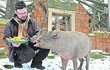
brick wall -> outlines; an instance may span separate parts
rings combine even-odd
[[[39,2],[36,1],[35,4],[35,6],[33,10],[32,9],[33,17],[34,17],[36,21],[38,26],[41,28],[42,28],[42,22],[44,18],[45,14],[44,10],[43,9],[40,5]]]
[[[2,47],[6,47],[6,45],[4,41],[3,40],[4,27],[6,27],[4,25],[0,25],[0,49]]]
[[[109,53],[110,53],[110,35],[102,35],[98,36],[90,36],[93,42],[93,47],[91,48],[96,49],[102,50]]]
[[[75,30],[78,31],[83,32],[87,34],[89,33],[89,22],[88,22],[90,18],[87,13],[85,9],[82,5],[83,4],[78,4],[76,11],[75,22],[75,28],[76,26]]]
[[[88,22],[90,18],[87,13],[85,8],[84,8],[82,4],[78,4],[76,12],[75,21],[75,25],[76,29],[75,27],[76,31],[78,31],[83,32],[87,34],[89,33],[89,22]],[[102,35],[100,34],[96,36],[90,36],[93,42],[92,50],[93,49],[97,49],[102,50],[106,52],[110,53],[110,35]]]

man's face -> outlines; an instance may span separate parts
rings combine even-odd
[[[18,18],[22,20],[26,20],[26,18],[28,14],[27,8],[22,8],[24,9],[18,9],[14,12],[17,14]]]

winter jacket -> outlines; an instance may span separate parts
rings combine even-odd
[[[12,37],[12,38],[16,36],[18,36],[18,26],[19,24],[15,21],[16,20],[12,18],[7,24],[4,31],[4,35],[3,39],[9,47],[9,57],[10,61],[14,62],[13,61],[13,55],[14,51],[13,53],[13,48],[14,48],[11,43],[6,40],[6,38]],[[30,17],[29,22],[28,20],[28,25],[27,32],[29,37],[30,37],[34,36],[38,31],[39,33],[39,28],[37,26],[35,21]]]

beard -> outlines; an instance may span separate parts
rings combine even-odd
[[[19,18],[17,15],[17,17],[19,20],[19,22],[23,23],[27,20],[27,16],[25,17]]]
[[[27,16],[23,17],[22,16],[20,20],[26,20]]]
[[[23,19],[21,19],[21,22],[25,22],[27,18]]]

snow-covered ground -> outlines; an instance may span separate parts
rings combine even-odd
[[[90,59],[90,66],[89,70],[110,70],[110,56],[105,57],[107,58],[99,59]],[[55,57],[55,59],[50,59],[46,58],[43,62],[43,66],[47,67],[46,68],[45,70],[61,70],[61,59],[58,55],[54,55]],[[3,70],[39,70],[35,68],[30,68],[30,66],[31,62],[23,64],[23,68],[17,68],[7,69],[2,66],[6,64],[13,65],[13,63],[9,62],[8,58],[4,58],[6,59],[0,59],[0,68]],[[67,70],[73,70],[73,65],[71,60],[70,59],[67,66]],[[87,70],[85,68],[85,63],[84,61],[83,70]]]

